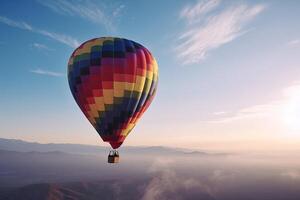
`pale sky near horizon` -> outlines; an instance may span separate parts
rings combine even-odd
[[[223,0],[177,1],[141,1],[51,0],[11,1],[5,0],[0,2],[0,91],[0,137],[21,139],[40,142],[71,143],[106,145],[86,119],[74,101],[69,89],[66,74],[67,61],[73,50],[81,43],[92,38],[104,36],[115,36],[127,38],[139,42],[148,48],[156,58],[159,66],[159,82],[157,94],[152,104],[134,129],[127,138],[123,145],[158,145],[217,150],[285,150],[300,149],[300,28],[299,24],[300,12],[300,1],[227,1]]]

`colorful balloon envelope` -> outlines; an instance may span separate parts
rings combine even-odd
[[[115,149],[119,147],[124,141],[126,137],[134,127],[140,118],[149,106],[153,99],[156,92],[158,80],[158,66],[155,59],[147,48],[133,41],[121,38],[111,37],[102,37],[86,41],[73,52],[68,63],[68,80],[71,91],[75,100],[82,111],[104,141],[109,143]]]

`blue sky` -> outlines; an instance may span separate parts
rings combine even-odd
[[[297,122],[300,117],[300,107],[296,104],[300,98],[300,68],[299,64],[300,40],[300,3],[296,1],[226,1],[222,0],[188,1],[110,1],[77,0],[71,1],[61,0],[47,1],[38,0],[34,1],[1,1],[0,12],[0,91],[0,137],[15,138],[43,142],[63,142],[70,143],[103,144],[98,136],[76,105],[69,90],[66,75],[66,67],[69,56],[79,44],[91,38],[105,36],[117,36],[135,40],[148,48],[156,58],[159,66],[160,80],[156,98],[137,126],[127,139],[124,145],[161,145],[200,148],[222,149],[241,148],[253,148],[258,149],[282,147],[296,148],[300,141],[300,127]]]

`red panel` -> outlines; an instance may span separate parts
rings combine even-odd
[[[113,81],[113,67],[111,66],[102,66],[101,69],[101,73],[102,81]]]
[[[96,75],[91,75],[90,78],[90,83],[91,89],[102,89],[102,84],[101,77],[100,77]]]
[[[101,83],[103,84],[102,85],[103,89],[113,89],[113,82],[111,81],[105,81]]]
[[[152,71],[153,69],[151,68],[153,68],[152,64],[151,64],[153,59],[152,58],[149,52],[148,50],[147,52],[147,50],[143,48],[143,51],[146,59],[147,67],[147,71]]]
[[[95,104],[94,98],[92,97],[88,97],[87,100],[88,103],[91,104]]]
[[[127,74],[134,75],[135,73],[135,71],[137,63],[137,59],[135,54],[131,53],[127,53],[126,56],[127,64],[125,72]]]
[[[96,97],[102,97],[103,95],[103,91],[99,89],[95,90],[93,90],[93,96]]]
[[[126,78],[126,75],[122,74],[114,74],[114,81],[121,82],[125,82]]]

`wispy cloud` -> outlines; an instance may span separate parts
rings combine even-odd
[[[224,115],[228,113],[229,112],[223,111],[217,111],[219,112],[214,112],[213,115],[218,115],[216,116],[220,115]]]
[[[205,58],[208,52],[232,41],[246,32],[244,28],[246,24],[252,20],[265,9],[264,5],[249,6],[242,4],[224,9],[215,14],[207,15],[221,3],[216,0],[209,0],[211,1],[199,2],[195,5],[186,7],[180,12],[180,18],[184,19],[187,23],[187,28],[179,37],[179,44],[176,49],[177,54],[179,59],[183,60],[183,64],[190,64],[199,62]]]
[[[67,45],[74,48],[75,47],[79,46],[80,42],[79,44],[78,40],[70,36],[63,34],[61,34],[40,29],[34,27],[25,22],[16,21],[3,16],[0,16],[0,23],[6,24],[6,25],[20,29],[25,30],[42,35]]]
[[[0,16],[0,22],[8,25],[12,27],[13,27],[26,30],[31,31],[34,29],[28,24],[24,22],[20,22],[12,20],[3,16]]]
[[[210,0],[208,1],[200,1],[195,5],[189,5],[182,9],[182,10],[180,13],[180,17],[185,19],[191,24],[196,22],[200,20],[201,18],[199,17],[203,17],[206,14],[213,10],[220,4],[220,0]]]
[[[286,44],[289,46],[295,46],[300,45],[300,39],[295,39],[290,41]]]
[[[238,120],[253,118],[269,117],[272,116],[273,112],[279,109],[280,103],[276,102],[272,102],[269,104],[265,104],[252,106],[244,108],[241,109],[236,112],[232,113],[232,115],[224,117],[221,117],[217,119],[208,121],[206,122],[215,123],[227,123],[232,122]]]
[[[217,117],[213,120],[201,121],[207,123],[228,123],[240,120],[251,119],[270,119],[275,117],[280,119],[291,129],[299,130],[300,128],[298,121],[300,114],[299,115],[300,108],[299,104],[300,98],[300,83],[297,82],[292,85],[282,90],[282,94],[283,98],[279,100],[273,101],[263,104],[246,107],[238,110],[236,112],[226,113],[226,115],[221,112],[219,115],[214,115]]]
[[[63,73],[55,72],[41,69],[37,68],[39,69],[30,70],[31,73],[33,73],[41,75],[45,75],[49,76],[60,77],[64,75]]]
[[[113,16],[116,17],[120,15],[122,11],[125,7],[125,5],[120,5],[120,6],[116,8],[113,12]]]
[[[80,44],[78,40],[70,36],[63,34],[59,34],[54,32],[50,32],[45,30],[37,30],[36,32],[43,35],[55,40],[62,43],[74,48],[79,46],[79,44]]]
[[[51,51],[55,50],[51,48],[50,48],[47,46],[43,44],[39,43],[33,43],[32,46],[33,47],[37,49]]]
[[[99,5],[99,2],[94,2],[90,0],[74,0],[70,1],[64,0],[38,0],[38,2],[42,5],[47,7],[55,12],[56,12],[63,15],[74,16],[78,16],[82,18],[98,24],[104,25],[107,30],[114,30],[115,28],[113,22],[113,18],[119,15],[121,11],[124,7],[124,5],[121,5],[113,10],[106,12],[104,8]]]

